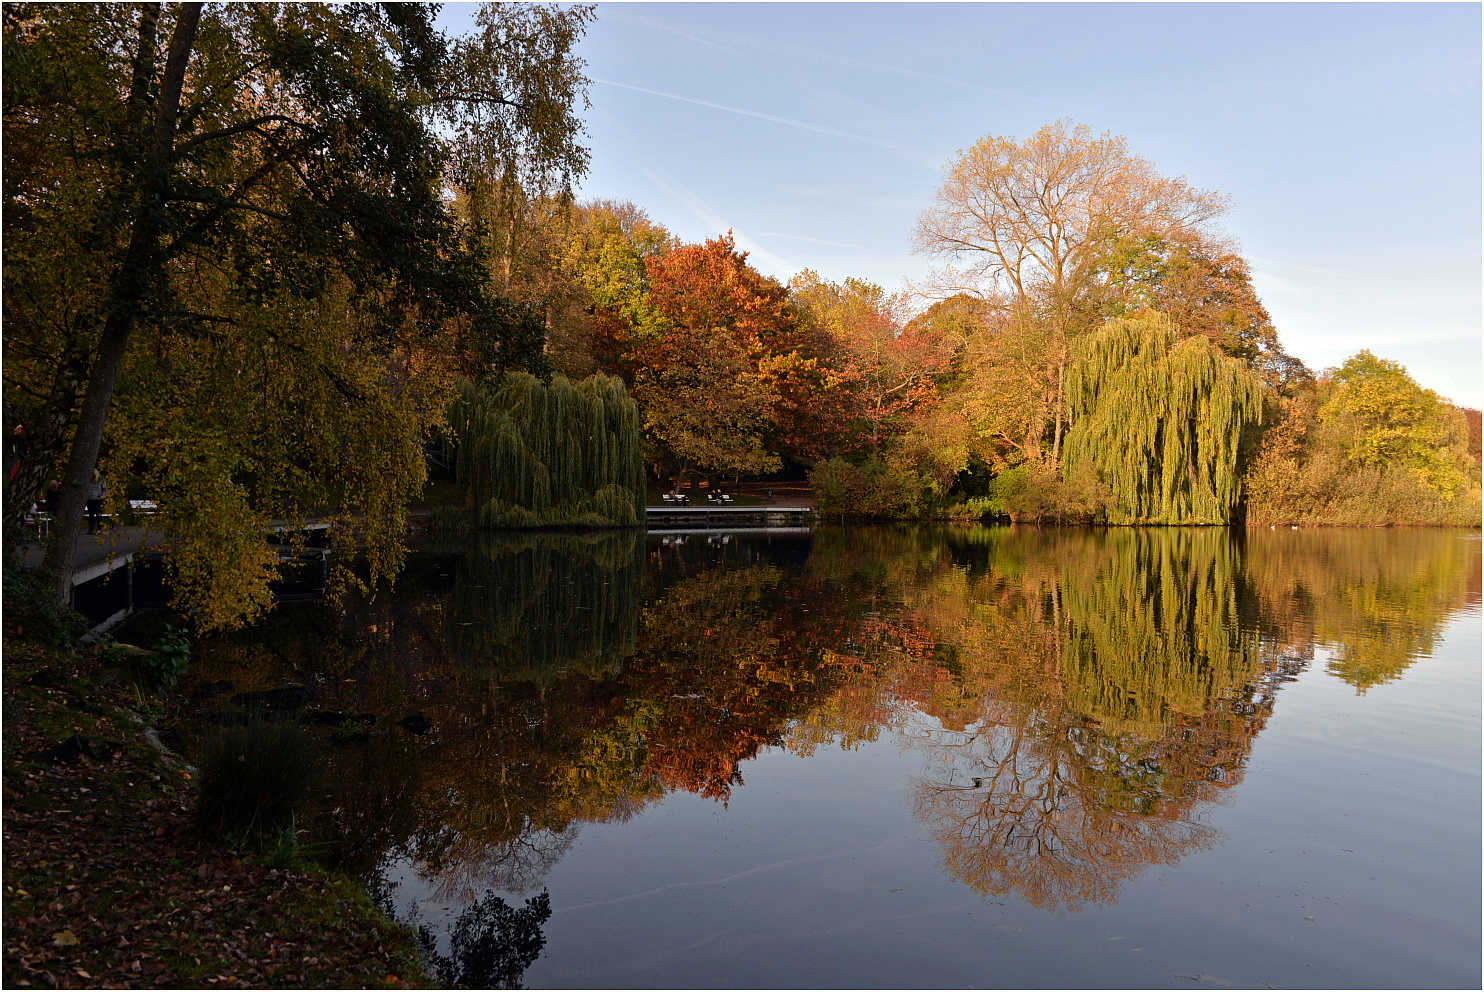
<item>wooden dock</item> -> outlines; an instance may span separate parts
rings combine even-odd
[[[813,521],[813,509],[809,507],[765,505],[761,506],[708,505],[647,507],[647,524],[650,531],[660,531],[710,529],[771,529],[780,528],[797,529],[809,527]]]

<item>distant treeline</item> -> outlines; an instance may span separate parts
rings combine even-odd
[[[1023,141],[990,136],[956,158],[913,234],[915,249],[948,267],[895,295],[864,280],[832,281],[806,269],[785,285],[752,269],[730,235],[685,245],[631,203],[524,203],[517,215],[493,217],[519,231],[506,258],[510,295],[543,308],[552,365],[573,380],[597,372],[621,378],[639,405],[643,454],[651,476],[682,487],[693,472],[711,479],[807,470],[823,514],[876,519],[973,518],[1125,524],[1477,524],[1479,516],[1478,412],[1461,411],[1411,380],[1401,367],[1363,351],[1338,368],[1316,373],[1285,352],[1244,261],[1214,222],[1228,207],[1225,198],[1166,177],[1118,138],[1059,121]]]

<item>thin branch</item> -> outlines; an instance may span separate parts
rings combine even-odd
[[[434,99],[434,103],[449,103],[458,102],[506,106],[529,111],[534,105],[529,102],[508,99],[501,96],[481,93],[453,93],[440,95]]]
[[[205,142],[251,131],[263,134],[259,129],[262,124],[277,122],[293,126],[312,134],[319,134],[315,128],[308,124],[284,115],[273,114],[267,115],[214,131],[201,134],[180,145],[176,150],[176,158],[179,158],[190,149]]]
[[[176,196],[171,199],[181,202],[186,202],[215,207],[225,207],[248,210],[278,220],[287,221],[291,219],[288,215],[241,201],[228,200],[224,198],[209,198]]]

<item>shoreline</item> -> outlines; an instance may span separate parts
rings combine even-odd
[[[432,987],[413,933],[377,908],[360,878],[309,864],[290,848],[256,853],[203,839],[195,830],[196,777],[186,761],[161,746],[154,729],[163,714],[184,704],[178,695],[138,688],[125,672],[88,655],[72,655],[30,642],[6,629],[4,640],[4,983],[6,987],[156,988],[161,987]]]

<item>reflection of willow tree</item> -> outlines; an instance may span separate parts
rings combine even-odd
[[[1238,631],[1239,552],[1228,531],[1204,528],[1192,530],[1117,530],[1086,544],[1084,553],[1066,569],[1054,594],[1067,636],[1059,667],[1069,709],[1094,716],[1104,731],[1157,735],[1176,714],[1199,719],[1214,700],[1235,691],[1259,669],[1257,637]]]
[[[570,669],[596,675],[616,668],[634,652],[644,572],[643,534],[631,530],[591,535],[546,533],[483,536],[466,554],[445,613],[443,636],[450,654],[465,668],[512,678],[544,678]]]
[[[1197,807],[1239,779],[1252,740],[1271,712],[1272,696],[1253,637],[1238,628],[1237,554],[1226,531],[1181,531],[1043,534],[980,528],[963,532],[897,532],[897,565],[878,530],[857,559],[851,534],[826,540],[816,569],[877,609],[854,628],[851,647],[858,671],[869,673],[877,712],[896,702],[895,722],[930,762],[914,786],[913,809],[942,845],[945,866],[981,894],[1016,892],[1036,906],[1071,909],[1114,898],[1122,881],[1214,842],[1214,830],[1200,822]]]
[[[1246,537],[1245,573],[1258,600],[1264,638],[1278,651],[1309,659],[1316,644],[1328,648],[1332,656],[1327,666],[1330,673],[1355,686],[1359,693],[1397,678],[1416,659],[1429,655],[1445,623],[1462,607],[1480,603],[1480,545],[1477,534],[1419,529],[1271,531],[1254,529]]]

